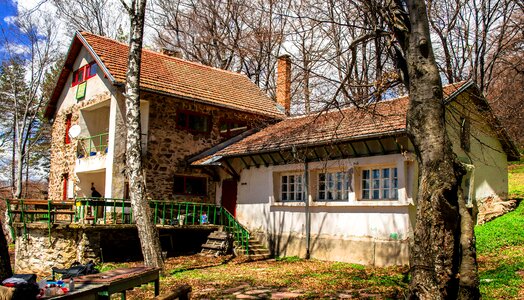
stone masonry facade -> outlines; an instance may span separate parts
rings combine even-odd
[[[178,99],[154,94],[144,94],[143,99],[149,101],[150,105],[148,143],[144,167],[146,171],[147,189],[149,197],[153,199],[172,199],[199,202],[214,202],[214,184],[219,180],[217,175],[203,169],[189,166],[188,159],[222,142],[229,137],[220,134],[220,125],[227,121],[244,122],[250,129],[262,126],[269,120],[247,113],[203,104],[198,102]],[[203,177],[207,177],[208,193],[207,197],[192,197],[173,194],[174,175]],[[209,132],[203,133],[193,133],[177,127],[177,114],[180,111],[190,112],[209,117],[211,122]]]
[[[270,119],[248,113],[220,107],[203,104],[195,101],[184,100],[153,93],[143,92],[141,96],[143,101],[149,101],[149,122],[147,137],[147,151],[144,158],[144,170],[146,177],[147,198],[151,199],[202,202],[214,202],[215,196],[215,185],[218,181],[218,175],[211,171],[189,166],[188,159],[232,137],[220,134],[220,126],[225,122],[238,122],[246,124],[248,128],[254,128],[266,126]],[[81,108],[112,100],[109,91],[96,96],[91,99],[82,101],[66,109],[62,109],[57,112],[52,128],[51,159],[51,166],[49,180],[49,199],[61,199],[63,195],[63,182],[64,174],[68,174],[69,178],[76,185],[80,180],[73,174],[77,157],[77,143],[73,140],[67,145],[65,141],[67,115],[71,115],[71,125],[79,124]],[[125,110],[123,103],[123,97],[120,92],[115,96],[118,104],[116,118],[115,141],[109,141],[115,143],[113,162],[112,198],[123,198],[125,190]],[[174,195],[174,176],[206,177],[207,186],[207,196]],[[177,127],[177,114],[179,110],[209,117],[209,132],[201,133],[194,133]]]

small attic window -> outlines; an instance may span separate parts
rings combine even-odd
[[[88,79],[93,77],[96,75],[97,71],[98,68],[96,63],[94,62],[90,62],[92,63],[83,66],[77,70],[73,72],[72,86],[75,86],[82,83]]]
[[[462,149],[466,151],[470,151],[470,130],[471,132],[470,125],[471,127],[469,118],[465,117],[461,117],[460,120],[460,145]]]

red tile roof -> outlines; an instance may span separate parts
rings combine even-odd
[[[198,101],[209,104],[272,117],[283,118],[284,114],[277,109],[276,102],[271,99],[244,75],[207,66],[144,49],[142,55],[141,82],[141,88],[153,91]],[[126,76],[128,52],[129,46],[108,38],[81,31],[74,39],[68,56],[75,56],[78,52],[78,41],[92,49],[91,53],[98,57],[107,70],[109,78],[114,78],[114,84],[124,84]],[[53,113],[56,106],[52,106],[45,114]]]
[[[380,102],[365,109],[349,108],[289,118],[266,128],[242,140],[219,151],[214,155],[223,156],[232,156],[256,153],[261,153],[288,149],[293,146],[298,147],[318,145],[328,143],[341,142],[375,136],[380,136],[405,133],[406,127],[406,116],[408,105],[408,96]],[[444,86],[444,95],[449,96],[458,90],[465,82]]]

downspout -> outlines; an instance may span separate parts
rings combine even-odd
[[[304,199],[305,203],[305,211],[306,239],[306,253],[305,257],[306,259],[310,259],[310,220],[309,199],[309,172],[308,163],[307,159],[305,159],[304,164],[304,191],[305,195]]]

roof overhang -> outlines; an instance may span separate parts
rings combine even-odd
[[[44,112],[44,116],[48,119],[52,119],[53,116],[57,108],[58,101],[70,74],[73,69],[73,65],[78,55],[83,47],[87,49],[87,50],[104,74],[104,75],[114,86],[119,84],[111,74],[101,59],[92,48],[87,41],[82,35],[81,32],[76,31],[73,37],[59,75],[49,101]]]

